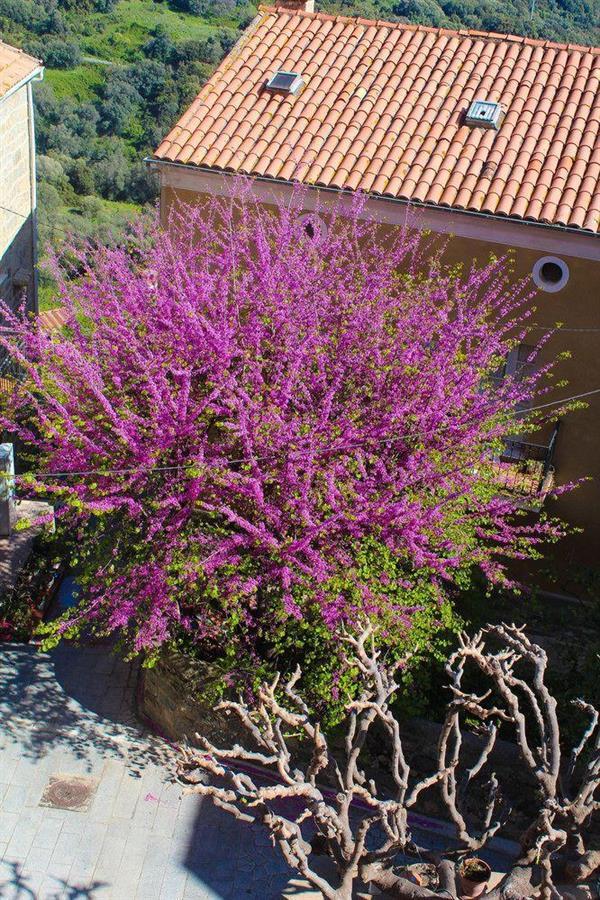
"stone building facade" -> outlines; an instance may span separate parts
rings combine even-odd
[[[32,81],[42,78],[43,70],[41,62],[0,41],[0,298],[14,306],[25,298],[29,309],[37,312],[37,290],[35,270],[37,233],[36,228],[35,144],[32,93]]]

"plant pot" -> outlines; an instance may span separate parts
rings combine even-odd
[[[482,896],[486,891],[491,874],[491,869],[489,865],[479,858],[466,858],[461,864],[459,869],[460,889],[460,896],[461,900],[470,900]]]

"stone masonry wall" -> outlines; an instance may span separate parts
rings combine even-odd
[[[31,199],[31,171],[29,129],[28,87],[24,86],[0,103],[0,205],[8,209],[0,209],[0,296],[11,303],[19,300],[19,290],[13,283],[14,277],[19,270],[32,276],[33,268],[32,246],[33,222]]]
[[[141,669],[138,699],[138,714],[155,730],[172,741],[180,742],[185,738],[190,745],[197,745],[196,733],[206,737],[219,748],[230,748],[236,743],[252,747],[237,718],[217,712],[214,705],[202,698],[203,690],[211,679],[211,666],[180,654],[164,654],[152,669]],[[529,820],[534,786],[514,744],[500,739],[494,750],[493,769],[498,773],[513,809],[510,826],[504,832],[505,837],[516,838]],[[401,723],[403,747],[414,776],[423,777],[431,774],[437,768],[437,749],[441,724],[415,719]],[[393,791],[393,785],[389,778],[390,762],[388,742],[375,727],[369,737],[363,759],[369,774],[374,776],[382,791]],[[445,819],[447,813],[436,790],[425,794],[419,805],[419,813]],[[473,764],[481,748],[481,739],[466,732],[463,736],[464,767]],[[344,744],[342,732],[329,736],[330,747],[336,755],[343,756]],[[290,745],[299,762],[307,764],[309,748],[291,741]],[[475,790],[470,800],[472,813],[480,812],[481,797]],[[327,782],[327,773],[322,773],[322,782]]]
[[[179,741],[186,737],[190,743],[195,743],[194,736],[196,731],[220,746],[230,746],[241,738],[243,732],[235,719],[215,711],[214,705],[202,698],[202,694],[211,679],[211,669],[209,665],[181,654],[164,654],[154,667],[141,669],[138,703],[138,712],[165,736],[174,741]]]

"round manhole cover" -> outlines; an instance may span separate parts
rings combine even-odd
[[[97,787],[97,780],[80,776],[66,776],[52,776],[43,794],[40,805],[48,806],[62,809],[81,810],[87,808]]]

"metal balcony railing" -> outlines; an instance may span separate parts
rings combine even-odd
[[[554,485],[554,472],[553,459],[559,425],[557,422],[547,445],[529,442],[517,438],[506,440],[504,449],[496,460],[499,483],[506,489],[530,497],[544,498]]]

